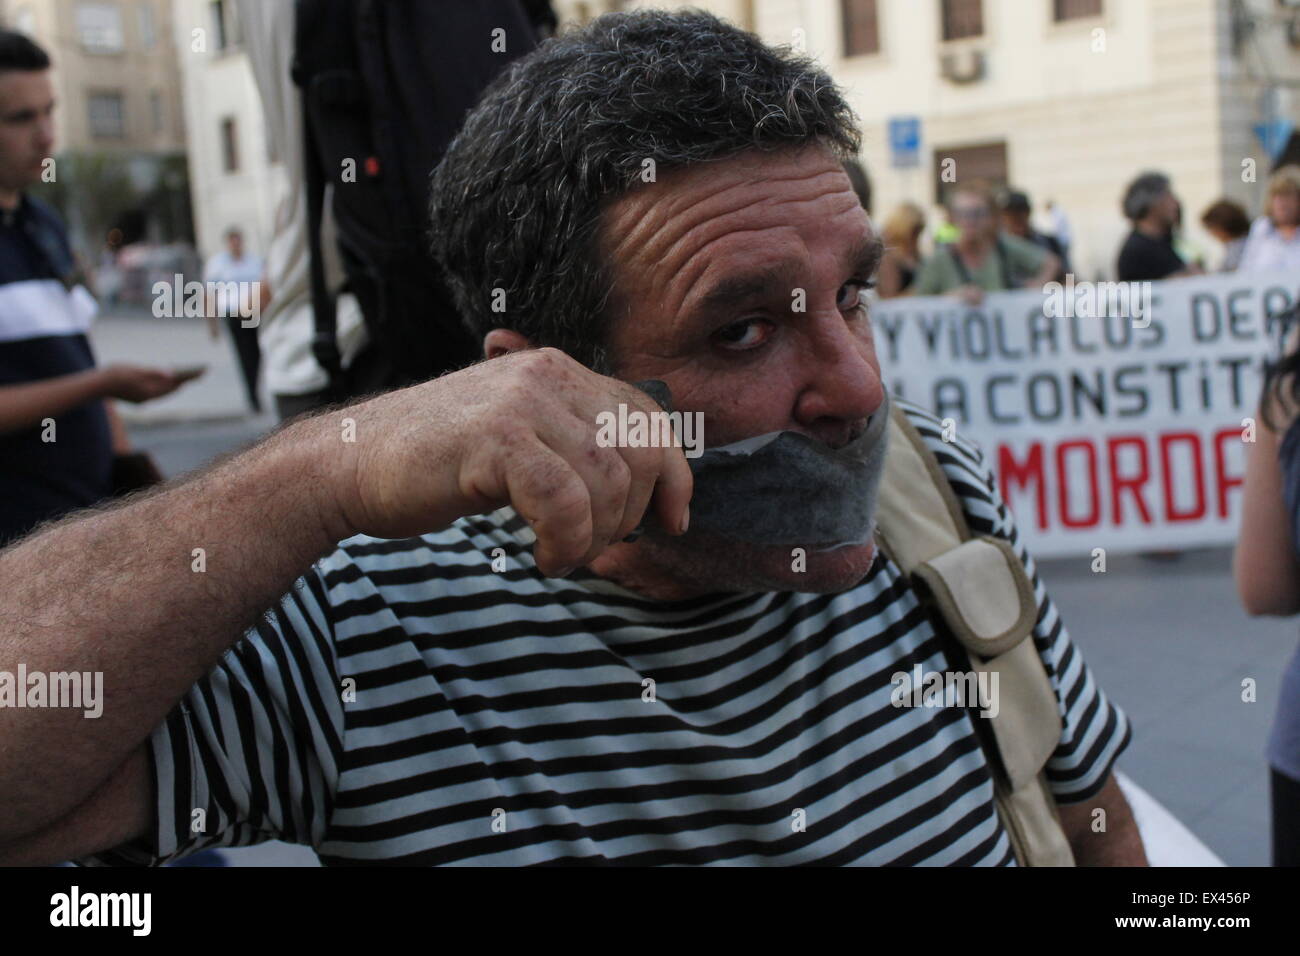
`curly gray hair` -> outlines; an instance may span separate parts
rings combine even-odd
[[[1171,181],[1164,173],[1149,171],[1141,174],[1132,181],[1127,188],[1122,203],[1122,209],[1125,217],[1135,222],[1145,217],[1158,199],[1171,189]]]
[[[612,373],[607,347],[612,268],[598,252],[601,208],[637,185],[649,159],[658,171],[716,160],[748,150],[773,151],[820,143],[841,159],[857,154],[861,136],[854,114],[831,79],[811,61],[784,48],[770,48],[753,36],[706,13],[646,11],[601,16],[584,29],[554,38],[512,64],[485,92],[433,175],[431,205],[433,253],[444,270],[462,318],[479,341],[493,328],[511,328],[540,346],[556,346],[597,371]]]

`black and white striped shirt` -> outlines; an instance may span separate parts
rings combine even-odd
[[[545,579],[531,561],[532,530],[508,508],[421,538],[399,541],[354,537],[314,566],[283,601],[197,684],[150,737],[158,807],[151,835],[83,863],[157,863],[207,848],[281,839],[313,846],[324,864],[396,863],[851,864],[1006,865],[1015,861],[993,804],[990,772],[965,708],[891,706],[891,674],[951,669],[930,621],[897,567],[881,554],[860,584],[839,594],[765,593],[655,602],[581,571],[569,579]],[[1131,736],[1126,717],[1105,696],[1060,622],[978,450],[961,440],[945,444],[936,418],[902,403],[939,458],[976,532],[1009,538],[1034,580],[1039,612],[1033,637],[1059,699],[1064,730],[1047,772],[1060,802],[1080,802],[1096,793]]]

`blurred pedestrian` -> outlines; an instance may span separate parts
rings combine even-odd
[[[1032,205],[1028,196],[1025,192],[1017,190],[1006,190],[999,195],[999,207],[1001,218],[1001,228],[1005,234],[1019,237],[1036,245],[1055,255],[1061,263],[1056,280],[1063,282],[1070,269],[1068,257],[1063,246],[1056,236],[1039,231],[1033,227],[1031,219]]]
[[[55,104],[48,55],[25,35],[0,30],[0,546],[17,539],[43,521],[98,502],[112,494],[159,478],[148,457],[135,453],[108,398],[142,402],[168,394],[181,385],[182,377],[164,370],[126,365],[97,368],[86,332],[98,308],[74,259],[64,224],[50,208],[25,192],[38,181],[54,148],[52,115]]]
[[[916,295],[931,295],[954,292],[965,302],[975,305],[983,301],[984,292],[1024,288],[1041,288],[1058,274],[1061,262],[1055,255],[1019,237],[1000,234],[997,204],[990,189],[976,185],[964,185],[951,192],[948,204],[950,219],[960,232],[954,243],[942,245],[922,264],[915,283]]]
[[[1238,272],[1300,271],[1300,237],[1297,233],[1300,222],[1300,166],[1288,165],[1277,170],[1270,179],[1265,213],[1252,224],[1238,268]]]
[[[1117,263],[1118,281],[1147,281],[1201,274],[1204,270],[1184,260],[1175,249],[1175,229],[1181,219],[1181,205],[1173,192],[1169,178],[1160,172],[1145,172],[1134,179],[1127,188],[1122,201],[1123,213],[1133,226],[1120,251]]]
[[[919,241],[926,225],[924,210],[912,203],[904,202],[896,207],[885,220],[881,229],[881,235],[886,247],[877,274],[877,293],[883,299],[911,293],[921,261]]]
[[[1220,272],[1232,272],[1238,268],[1246,243],[1246,239],[1250,231],[1251,223],[1244,208],[1237,203],[1226,199],[1220,199],[1210,205],[1202,214],[1201,221],[1207,232],[1224,246],[1224,257],[1219,268]]]
[[[218,338],[219,320],[224,318],[236,355],[251,408],[257,413],[262,411],[259,393],[259,375],[261,356],[258,336],[261,311],[269,300],[269,289],[265,283],[265,268],[261,258],[245,251],[242,231],[237,227],[230,227],[225,234],[226,249],[214,254],[205,266],[204,279],[209,285],[207,319],[212,339]]]

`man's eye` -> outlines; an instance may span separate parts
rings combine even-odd
[[[851,280],[842,287],[840,291],[838,306],[842,311],[849,311],[862,304],[862,293],[874,287],[876,282],[865,280]]]
[[[732,350],[744,350],[754,348],[764,343],[770,334],[770,324],[763,320],[753,319],[734,323],[723,328],[717,332],[715,338],[725,348]]]

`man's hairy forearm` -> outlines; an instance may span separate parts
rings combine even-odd
[[[80,804],[142,742],[182,696],[294,581],[346,532],[336,516],[326,472],[331,415],[299,423],[181,483],[171,484],[136,500],[64,519],[0,553],[0,672],[74,672],[103,672],[102,715],[92,719],[80,708],[0,706],[0,843],[35,830]]]

